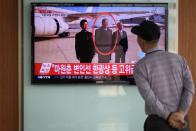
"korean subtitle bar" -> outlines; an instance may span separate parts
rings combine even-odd
[[[70,76],[79,75],[83,76],[81,75],[87,76],[85,75],[92,76],[94,75],[99,76],[122,76],[133,75],[134,64],[129,64],[121,63],[115,64],[107,63],[109,64],[95,63],[36,63],[35,66],[35,75],[72,75]]]

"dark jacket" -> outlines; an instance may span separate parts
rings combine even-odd
[[[84,30],[80,31],[80,32],[76,34],[75,39],[75,46],[76,56],[78,60],[80,60],[81,63],[90,63],[92,60],[94,56],[95,52],[95,50],[93,42],[92,33],[85,30],[85,31]]]

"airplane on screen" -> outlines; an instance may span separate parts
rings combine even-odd
[[[33,24],[34,33],[35,37],[51,37],[55,36],[62,37],[67,37],[71,34],[70,33],[69,29],[80,29],[80,21],[83,19],[87,19],[88,22],[90,26],[99,27],[98,23],[94,24],[93,26],[93,22],[97,17],[97,16],[101,14],[102,16],[100,17],[107,17],[109,13],[114,17],[116,21],[121,21],[125,27],[130,27],[136,25],[140,23],[142,19],[150,19],[154,14],[154,12],[146,11],[128,11],[122,12],[124,11],[118,12],[120,11],[113,12],[93,12],[93,7],[87,7],[86,11],[84,12],[75,11],[56,7],[47,6],[43,7],[44,6],[39,6],[34,8],[34,19]],[[110,24],[109,27],[115,27],[116,25],[112,19],[111,17],[110,19],[113,23]]]

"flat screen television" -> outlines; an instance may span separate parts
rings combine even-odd
[[[31,38],[32,36],[31,51],[31,65],[32,69],[31,78],[31,83],[82,83],[86,82],[93,83],[129,83],[134,84],[133,71],[135,63],[145,55],[140,49],[137,43],[136,36],[130,31],[133,26],[137,25],[144,20],[149,20],[153,21],[159,25],[161,29],[161,36],[159,42],[159,47],[167,51],[168,37],[168,3],[31,3],[31,21],[32,31]],[[88,25],[87,30],[92,33],[86,39],[92,44],[88,44],[89,42],[84,43],[81,39],[85,39],[86,36],[82,36],[80,40],[76,40],[76,34],[81,31],[80,21],[84,19],[87,20]],[[107,28],[110,32],[109,34],[98,31],[106,19],[107,23]],[[120,33],[115,33],[118,29],[118,22],[127,34],[127,38]],[[91,56],[90,61],[82,61],[81,55],[87,57]],[[124,42],[119,43],[120,37],[124,38]],[[76,46],[76,43],[83,44],[82,46]],[[99,41],[103,41],[100,45]],[[88,47],[91,47],[89,52]],[[80,53],[78,56],[78,50]]]

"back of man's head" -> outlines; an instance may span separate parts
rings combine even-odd
[[[148,42],[154,41],[158,41],[160,37],[161,31],[160,33],[160,28],[157,24],[152,21],[146,20],[142,21],[138,26],[134,26],[131,30],[131,32],[139,36],[143,39]]]

